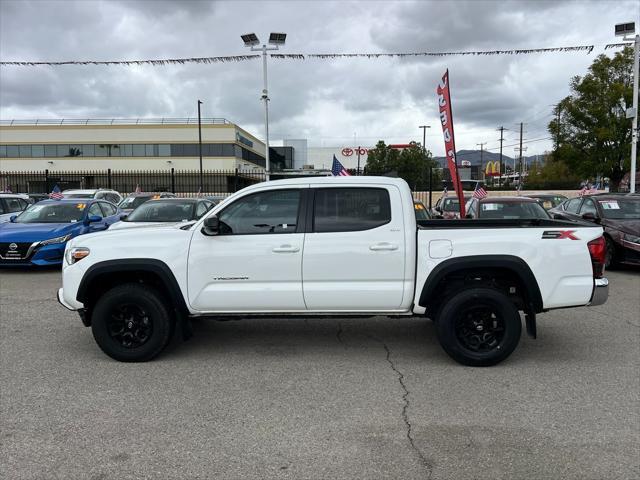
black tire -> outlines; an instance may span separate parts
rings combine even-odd
[[[605,242],[606,246],[605,255],[605,269],[615,268],[617,261],[617,253],[615,245],[613,241],[607,236],[605,236]]]
[[[444,351],[460,364],[471,366],[490,366],[498,364],[509,356],[518,345],[523,327],[518,310],[512,301],[502,292],[489,288],[472,288],[460,292],[448,298],[441,307],[436,318],[436,326],[438,339]]]
[[[104,353],[116,360],[124,362],[142,362],[151,360],[159,354],[167,345],[172,337],[175,326],[175,322],[170,309],[164,302],[158,292],[151,288],[137,283],[131,283],[115,287],[102,295],[96,303],[92,315],[92,333],[98,345]]]

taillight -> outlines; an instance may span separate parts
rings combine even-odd
[[[587,244],[591,259],[593,270],[593,274],[594,278],[600,278],[604,275],[604,271],[606,258],[606,243],[604,238],[602,236],[591,241]]]

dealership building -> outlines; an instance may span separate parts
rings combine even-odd
[[[45,120],[22,121],[12,120],[0,120],[0,171],[51,170],[159,170],[172,168],[190,170],[199,168],[199,135],[197,118],[183,119]],[[205,118],[201,122],[203,168],[207,170],[245,170],[265,171],[265,144],[245,130],[223,118]],[[276,162],[280,161],[278,152],[274,152]]]
[[[195,118],[146,119],[70,119],[48,120],[0,120],[0,171],[26,171],[119,170],[160,170],[167,169],[194,170],[199,168],[198,122]],[[265,144],[252,134],[224,118],[206,118],[201,120],[203,166],[204,170],[235,170],[265,172]],[[309,147],[306,139],[273,140],[270,150],[271,171],[317,173],[330,172],[334,155],[346,168],[356,169],[359,161],[361,169],[365,166],[369,147],[357,147],[344,145],[333,147]]]

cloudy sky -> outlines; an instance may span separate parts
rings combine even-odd
[[[553,53],[511,56],[420,57],[414,58],[269,60],[270,118],[271,139],[307,138],[313,146],[372,146],[379,138],[391,142],[421,141],[420,124],[431,125],[426,144],[438,156],[444,152],[434,89],[446,67],[450,69],[457,149],[473,149],[481,141],[491,150],[499,146],[497,126],[507,127],[507,146],[517,142],[518,122],[525,122],[525,140],[544,139],[553,104],[567,94],[570,78],[584,73],[597,54],[604,53],[604,45],[615,42],[613,24],[640,19],[640,1],[592,1],[375,1],[371,2],[311,1],[198,1],[0,0],[0,56],[3,61],[117,60],[241,55],[249,53],[238,36],[252,31],[265,39],[271,31],[288,33],[283,53],[427,52],[537,48],[595,44],[593,53]],[[116,66],[0,67],[0,118],[68,118],[195,117],[197,98],[204,100],[203,117],[225,117],[262,138],[263,133],[262,72],[260,60],[231,63],[154,66]],[[545,140],[529,142],[527,154],[541,153],[552,144]]]

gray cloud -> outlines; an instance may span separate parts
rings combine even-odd
[[[580,44],[602,45],[614,41],[611,31],[614,23],[632,18],[639,5],[633,1],[607,2],[327,2],[87,1],[0,1],[0,56],[4,60],[135,59],[248,54],[238,35],[253,31],[263,38],[272,30],[289,33],[285,53],[447,51],[469,49],[501,49]],[[465,57],[393,59],[269,60],[271,132],[277,137],[307,137],[312,144],[339,145],[353,142],[354,131],[360,143],[372,145],[379,137],[395,142],[421,139],[417,124],[432,124],[427,142],[437,154],[442,152],[434,87],[447,67],[451,73],[458,148],[474,148],[479,141],[495,141],[498,124],[514,128],[519,121],[531,120],[526,127],[531,134],[543,135],[551,105],[567,94],[570,77],[584,73],[595,54],[557,54],[501,57]],[[205,116],[224,116],[260,136],[263,131],[263,108],[259,99],[262,86],[261,61],[205,65],[118,67],[97,66],[18,68],[0,68],[0,118],[86,117],[195,116],[197,98],[203,99]],[[549,143],[531,143],[529,152],[547,147]]]

